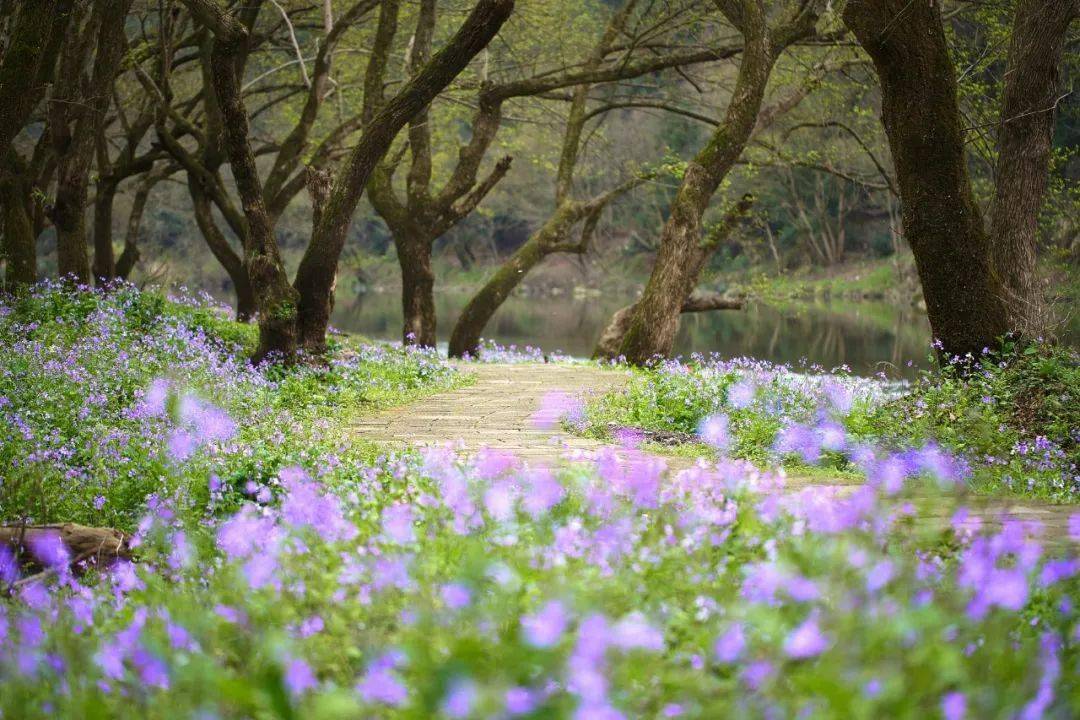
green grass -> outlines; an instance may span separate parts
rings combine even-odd
[[[898,452],[937,443],[967,464],[969,488],[976,493],[1015,496],[1062,503],[1080,503],[1080,360],[1074,349],[1046,344],[1004,348],[1002,352],[984,355],[969,374],[950,369],[925,372],[899,396],[884,394],[865,383],[842,413],[831,405],[829,384],[859,383],[848,376],[809,378],[761,362],[709,362],[699,365],[636,369],[626,387],[588,403],[580,433],[610,440],[612,426],[695,434],[704,419],[720,413],[728,417],[730,433],[729,455],[763,467],[782,462],[792,474],[820,473],[836,477],[858,477],[857,467],[846,453],[825,450],[812,466],[800,460],[798,455],[777,448],[777,437],[788,427],[822,427],[823,420],[841,425],[849,448],[868,443]],[[711,456],[696,442],[673,449],[653,445],[659,453],[684,457]],[[730,401],[731,388],[748,382],[754,389],[753,401],[737,406]]]
[[[229,320],[226,310],[194,299],[171,300],[160,294],[125,288],[109,293],[75,293],[45,286],[22,297],[0,302],[0,341],[7,349],[0,361],[0,422],[17,429],[0,438],[0,465],[8,469],[0,486],[0,517],[6,520],[71,521],[131,529],[152,495],[181,497],[180,507],[198,508],[205,503],[212,474],[242,497],[244,483],[272,478],[280,468],[303,463],[320,454],[373,459],[380,452],[350,427],[358,416],[466,384],[472,379],[444,365],[434,354],[368,343],[357,337],[334,336],[327,357],[288,368],[277,366],[252,367],[247,359],[256,341],[257,328]],[[173,436],[168,429],[186,405],[189,409],[188,434],[198,438],[212,428],[217,410],[231,418],[229,436],[198,443],[182,475],[170,472]],[[168,411],[146,411],[154,388],[168,395]]]

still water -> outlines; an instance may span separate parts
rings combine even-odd
[[[750,356],[780,363],[798,364],[802,359],[830,368],[845,364],[857,373],[867,375],[883,370],[891,377],[913,377],[918,366],[926,364],[930,334],[925,315],[914,309],[881,302],[860,302],[780,306],[752,303],[742,310],[687,314],[682,317],[675,350],[678,354],[716,353],[723,357]],[[511,297],[499,310],[484,335],[502,345],[527,345],[587,358],[613,312],[633,301],[633,297]],[[377,339],[400,340],[402,321],[399,295],[391,292],[365,295],[354,301],[340,301],[332,320],[335,327]],[[465,293],[443,293],[437,296],[438,336],[443,349],[458,315],[470,296]]]

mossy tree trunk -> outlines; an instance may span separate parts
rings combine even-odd
[[[55,95],[49,104],[48,129],[58,161],[55,201],[49,215],[56,229],[58,270],[60,275],[85,285],[90,283],[91,272],[86,233],[85,209],[96,140],[100,126],[111,101],[110,92],[126,48],[125,21],[133,0],[101,0],[95,2],[88,18],[78,33],[72,32],[62,54]],[[91,67],[89,79],[85,77],[85,69]]]
[[[685,256],[682,270],[685,276],[682,286],[686,293],[679,298],[679,313],[700,312],[712,309],[730,309],[741,307],[741,303],[725,301],[717,296],[693,295],[701,274],[712,255],[728,238],[753,205],[754,198],[747,193],[726,212],[721,222],[716,225],[704,240],[695,244]],[[614,359],[620,356],[622,345],[638,311],[639,302],[621,309],[615,313],[597,344],[593,354],[594,359]]]
[[[743,36],[744,48],[735,86],[724,119],[707,144],[688,165],[661,234],[660,246],[652,273],[618,351],[629,363],[642,364],[672,351],[682,306],[697,282],[696,259],[700,256],[702,218],[717,188],[738,160],[755,128],[772,68],[778,55],[792,43],[812,33],[819,11],[818,2],[802,3],[785,15],[777,27],[768,27],[765,9],[761,0],[715,0],[721,11]]]
[[[21,0],[14,4],[9,37],[0,62],[0,157],[6,152],[10,143],[23,128],[31,114],[43,98],[48,84],[52,79],[59,48],[69,23],[74,0]]]
[[[36,237],[28,203],[30,192],[24,174],[18,170],[20,166],[15,157],[5,164],[16,171],[0,173],[0,207],[3,211],[3,245],[0,252],[6,263],[4,285],[7,290],[16,290],[33,284],[37,281]]]
[[[593,86],[591,82],[583,81],[575,84],[563,136],[554,189],[555,208],[542,225],[487,281],[469,301],[459,317],[451,334],[448,353],[452,358],[477,354],[483,331],[496,312],[531,270],[552,254],[563,253],[584,254],[589,249],[603,210],[614,200],[646,181],[646,176],[633,178],[612,190],[587,200],[578,200],[573,197],[574,179],[582,147],[584,130],[589,119],[602,112],[603,107],[592,113],[588,112],[589,92]],[[637,6],[637,0],[628,0],[613,15],[582,65],[582,77],[595,77],[615,42],[626,29],[627,22]],[[580,223],[582,227],[578,241],[569,239]]]
[[[584,203],[568,202],[559,207],[540,229],[535,233],[502,264],[465,306],[454,327],[449,344],[449,357],[474,356],[478,350],[482,333],[498,309],[533,268],[550,255],[557,252],[584,252],[589,246],[603,205],[589,207]],[[569,242],[568,238],[574,227],[585,219],[581,239],[575,243]]]

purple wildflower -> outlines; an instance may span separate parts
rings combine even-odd
[[[304,659],[294,658],[287,662],[284,671],[283,678],[286,688],[293,697],[298,697],[317,686],[318,682],[312,668]]]
[[[569,618],[565,607],[561,601],[549,601],[538,612],[522,617],[521,622],[522,628],[528,643],[536,647],[546,648],[557,644],[564,634]]]
[[[733,663],[739,659],[746,647],[746,637],[742,623],[735,623],[724,632],[717,640],[714,647],[714,652],[718,661],[722,663]]]
[[[819,655],[827,649],[829,642],[820,629],[816,617],[811,616],[788,635],[784,643],[784,652],[793,659],[807,659]]]
[[[941,703],[941,709],[944,720],[963,720],[967,715],[967,700],[965,695],[960,692],[955,691],[946,693],[942,698]]]

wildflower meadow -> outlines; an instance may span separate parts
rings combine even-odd
[[[245,337],[207,301],[163,297],[123,287],[103,295],[43,286],[0,309],[0,417],[8,430],[1,443],[3,516],[27,524],[67,521],[113,526],[126,533],[123,556],[76,562],[57,534],[38,536],[22,558],[0,545],[0,709],[4,717],[393,718],[534,718],[819,717],[1066,718],[1080,714],[1080,557],[1080,514],[1072,516],[1067,537],[1048,537],[1033,522],[975,518],[963,505],[974,461],[929,440],[905,447],[870,440],[854,417],[896,401],[896,388],[841,375],[811,377],[749,363],[661,369],[655,379],[637,378],[621,401],[634,408],[647,390],[666,422],[690,427],[715,453],[676,472],[632,436],[553,468],[534,466],[497,449],[464,456],[448,445],[388,452],[347,435],[348,418],[376,407],[467,383],[467,367],[449,368],[429,353],[339,341],[329,362],[285,369],[240,360]],[[788,488],[789,456],[804,465],[843,462],[866,478],[857,486]],[[601,410],[562,395],[548,398],[533,418],[537,427],[586,426]],[[943,521],[920,522],[931,507]],[[617,400],[600,398],[609,415]]]

